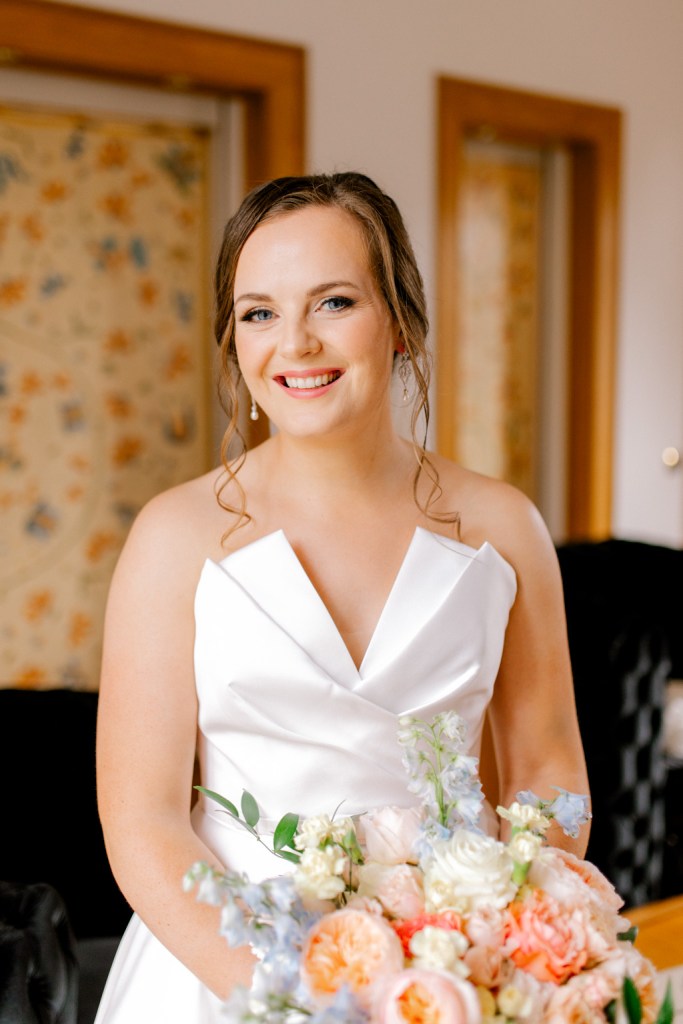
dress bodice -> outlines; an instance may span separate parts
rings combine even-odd
[[[476,549],[417,527],[359,669],[355,665],[332,618],[282,531],[274,532],[234,552],[219,563],[206,561],[196,592],[195,674],[199,703],[200,754],[203,784],[238,802],[244,788],[254,795],[263,811],[265,829],[288,810],[306,814],[332,813],[341,803],[341,813],[354,814],[384,804],[410,804],[396,733],[399,715],[412,714],[428,719],[441,710],[454,709],[468,722],[468,751],[478,756],[483,722],[500,662],[506,625],[516,589],[515,572],[488,542]],[[202,800],[194,825],[217,854],[228,858],[232,866],[257,871],[255,843],[249,836],[247,847],[234,838],[235,825],[213,802]],[[271,860],[262,870],[274,872],[278,865]]]
[[[199,747],[203,785],[239,803],[243,788],[254,794],[263,811],[262,832],[288,810],[310,815],[336,811],[350,815],[385,804],[408,805],[411,801],[396,734],[399,715],[407,713],[429,718],[441,710],[456,709],[468,724],[469,751],[478,754],[483,721],[500,663],[506,626],[517,586],[513,569],[488,543],[476,550],[418,527],[404,559],[360,667],[356,667],[328,611],[281,530],[266,536],[217,562],[206,561],[195,595],[195,673],[199,707]],[[157,940],[135,913],[120,944],[95,1024],[148,1024],[161,1019],[167,1024],[219,1024],[223,1017],[220,1001]],[[195,832],[225,865],[259,878],[275,874],[287,866],[239,827],[215,803],[201,798],[192,812]]]

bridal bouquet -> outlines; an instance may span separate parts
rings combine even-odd
[[[544,842],[544,837],[553,820],[570,836],[589,818],[586,799],[561,790],[552,802],[523,791],[509,808],[498,807],[498,814],[510,823],[511,838],[505,843],[484,834],[479,825],[483,802],[475,758],[464,755],[465,725],[455,713],[443,713],[429,723],[408,717],[400,719],[399,738],[412,792],[420,796],[420,808],[385,807],[354,818],[322,815],[304,820],[287,813],[277,825],[272,840],[274,854],[294,863],[291,872],[256,883],[235,872],[220,873],[200,862],[187,873],[186,888],[198,885],[198,898],[222,907],[221,932],[232,946],[250,943],[258,958],[250,990],[237,988],[226,1005],[226,1020],[235,1024],[525,1024],[671,1024],[673,1013],[670,991],[658,1010],[653,966],[632,946],[634,934],[619,913],[623,901],[596,867]],[[243,793],[240,810],[223,796],[203,790],[260,842],[258,805],[250,794]]]

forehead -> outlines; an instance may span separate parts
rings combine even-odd
[[[322,281],[347,278],[351,275],[366,275],[370,274],[368,248],[363,230],[354,216],[336,207],[313,206],[277,215],[259,225],[246,241],[237,263],[235,286],[236,293],[253,278],[266,276],[285,281],[312,276]]]

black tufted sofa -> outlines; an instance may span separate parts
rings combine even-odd
[[[2,781],[3,840],[0,844],[0,879],[15,885],[0,885],[0,1020],[1,1024],[91,1024],[116,944],[130,914],[109,870],[97,813],[95,793],[95,727],[97,694],[60,690],[37,692],[0,689],[0,777]],[[683,766],[667,764],[661,745],[665,681],[671,675],[683,678],[683,551],[612,539],[603,543],[567,544],[558,549],[564,587],[578,712],[587,757],[595,815],[588,855],[616,885],[629,907],[683,892]]]
[[[613,539],[598,543],[572,543],[557,549],[564,587],[570,648],[579,721],[586,754],[593,806],[593,820],[587,857],[601,868],[631,907],[683,892],[683,763],[668,762],[663,749],[663,714],[667,679],[683,677],[683,551],[644,543]]]
[[[66,690],[32,691],[0,689],[0,772],[3,820],[0,853],[0,1018],[1,1024],[91,1024],[117,943],[131,913],[109,870],[96,804],[95,761],[96,694]]]

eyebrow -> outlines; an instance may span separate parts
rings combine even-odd
[[[315,286],[308,290],[306,294],[307,298],[312,298],[321,293],[333,290],[340,287],[350,287],[358,290],[358,285],[351,281],[345,280],[336,280],[323,283]],[[265,293],[245,293],[234,299],[235,306],[242,301],[248,301],[265,302],[272,301],[271,296]]]

